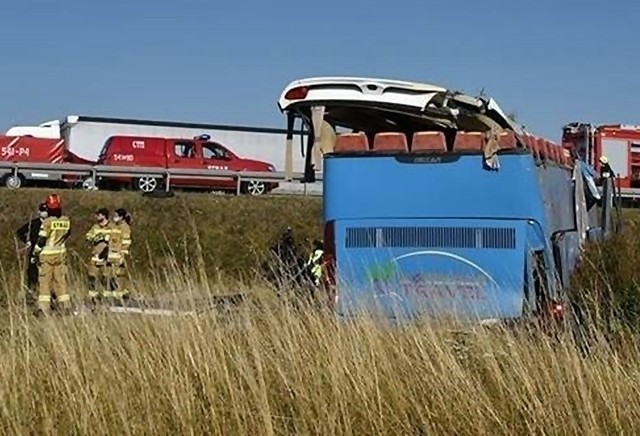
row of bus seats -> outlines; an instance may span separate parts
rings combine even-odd
[[[405,134],[398,132],[383,132],[375,134],[372,147],[370,147],[368,137],[364,132],[354,133],[344,133],[337,135],[334,153],[382,152],[427,153],[448,153],[447,143],[444,133],[437,131],[414,132],[410,145]],[[500,134],[498,143],[501,150],[511,150],[524,147],[532,152],[537,159],[551,161],[566,166],[571,166],[572,162],[568,150],[543,139],[530,135],[517,135],[512,132],[504,132]],[[486,141],[485,136],[480,132],[457,132],[454,140],[452,152],[481,152]]]

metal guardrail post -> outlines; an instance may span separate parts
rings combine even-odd
[[[166,171],[168,172],[165,175],[165,192],[169,192],[170,190],[171,176],[170,172]]]
[[[242,178],[240,174],[237,174],[237,182],[236,191],[236,195],[239,196],[241,195],[241,188]]]
[[[92,189],[96,189],[97,187],[97,172],[95,168],[92,168],[91,174],[92,182]]]
[[[18,165],[14,166],[13,171],[13,175],[17,180],[18,176],[18,166],[16,166]]]

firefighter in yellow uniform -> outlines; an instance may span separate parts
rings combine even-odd
[[[66,243],[71,231],[71,220],[62,214],[61,202],[57,194],[50,194],[45,201],[48,216],[42,223],[38,236],[38,240],[34,249],[34,256],[36,256],[39,267],[39,284],[38,313],[49,313],[54,294],[59,307],[64,310],[70,309],[71,302],[67,287]]]
[[[107,268],[108,252],[108,242],[111,229],[109,221],[109,211],[105,208],[101,208],[96,211],[95,216],[97,222],[90,229],[86,234],[86,240],[92,244],[92,255],[89,266],[88,273],[89,298],[94,302],[101,297],[113,297],[113,292],[104,290],[107,284],[108,274]]]
[[[310,268],[310,272],[313,279],[314,284],[317,288],[320,284],[322,273],[322,260],[324,251],[323,250],[323,242],[319,240],[315,240],[313,246],[314,244],[314,249],[307,263],[308,267]]]
[[[130,215],[122,208],[115,210],[113,220],[110,224],[110,231],[108,237],[109,246],[108,265],[110,276],[110,291],[114,293],[114,297],[119,300],[128,298],[131,292],[127,268],[127,260],[131,243]]]

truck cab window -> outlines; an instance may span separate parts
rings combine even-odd
[[[226,157],[228,153],[226,149],[220,145],[215,143],[206,143],[202,145],[203,155],[204,159],[222,159]]]
[[[176,142],[174,148],[174,152],[176,157],[185,158],[195,158],[195,148],[193,143],[188,141],[182,141],[180,142]]]

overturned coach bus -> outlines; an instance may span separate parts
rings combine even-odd
[[[561,315],[566,303],[564,291],[586,240],[599,240],[611,232],[612,191],[608,181],[602,194],[595,187],[593,169],[558,145],[531,134],[505,115],[493,99],[475,97],[434,85],[370,78],[331,77],[305,79],[290,83],[279,98],[279,109],[286,114],[290,129],[300,118],[309,130],[305,170],[308,181],[313,181],[316,171],[323,170],[325,270],[324,274],[330,300],[339,314],[348,316],[364,310],[377,309],[392,318],[443,315],[482,322],[520,318],[524,316]]]

